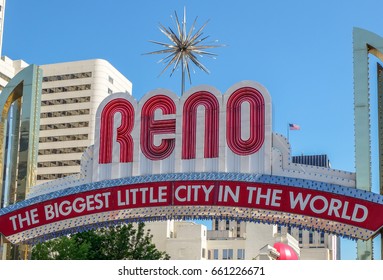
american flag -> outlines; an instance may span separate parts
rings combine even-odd
[[[300,126],[296,124],[291,124],[290,122],[289,127],[289,129],[292,130],[300,130]]]

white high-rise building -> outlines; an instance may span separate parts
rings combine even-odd
[[[117,92],[132,92],[132,83],[108,62],[100,59],[42,65],[43,75],[42,94],[40,122],[40,137],[38,161],[37,184],[74,174],[80,173],[80,161],[82,154],[86,148],[94,143],[95,119],[96,111],[101,101],[110,94]]]
[[[195,259],[226,260],[230,259],[237,260],[245,259],[249,260],[258,258],[262,251],[266,247],[271,247],[277,242],[285,243],[295,250],[300,260],[335,260],[339,259],[339,243],[336,236],[329,234],[295,228],[285,227],[247,222],[225,221],[213,220],[212,229],[208,230],[206,226],[194,222],[182,221],[150,222],[146,224],[146,228],[150,229],[154,242],[159,250],[166,251],[171,257],[171,259]]]
[[[207,227],[204,225],[186,221],[179,221],[170,220],[162,222],[151,222],[145,223],[145,229],[148,229],[154,235],[152,240],[158,250],[163,251],[170,255],[171,259],[186,260],[204,260],[208,259],[207,234]]]
[[[339,238],[334,235],[322,232],[311,230],[304,230],[297,228],[287,227],[283,227],[277,226],[277,232],[283,235],[289,234],[295,238],[299,242],[300,252],[300,260],[336,260],[340,259],[340,245]]]
[[[208,238],[208,243],[210,248],[214,240],[246,240],[247,245],[243,247],[251,257],[258,254],[260,249],[266,245],[273,245],[273,239],[286,237],[290,240],[289,244],[299,255],[301,260],[335,260],[340,259],[339,245],[339,241],[337,236],[322,232],[311,230],[303,230],[298,228],[288,227],[283,227],[274,225],[258,224],[250,223],[246,222],[238,223],[234,221],[220,221],[214,220],[212,231],[209,231]]]
[[[171,259],[182,260],[250,260],[258,258],[264,248],[268,246],[272,246],[277,242],[281,242],[285,243],[295,250],[299,256],[300,252],[298,241],[288,234],[278,234],[276,226],[245,222],[240,223],[235,221],[223,221],[213,220],[213,230],[208,230],[207,226],[189,221],[176,221],[150,222],[146,223],[146,228],[149,229],[153,237],[152,241],[160,251],[165,251],[170,255]]]
[[[6,56],[2,56],[0,60],[0,92],[7,84],[17,73],[23,69],[28,66],[28,64],[22,60],[12,60]]]

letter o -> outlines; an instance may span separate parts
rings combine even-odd
[[[248,87],[243,87],[232,93],[227,102],[226,131],[227,144],[234,153],[242,156],[254,154],[262,147],[265,137],[265,103],[262,94],[254,88]],[[241,104],[247,101],[250,105],[250,114],[249,139],[242,139],[241,134]]]
[[[328,206],[328,200],[323,196],[318,195],[318,196],[313,197],[310,202],[310,208],[313,212],[317,214],[321,214],[325,212],[327,210]],[[318,209],[314,207],[316,206],[314,205],[317,200],[319,200],[323,201],[323,205],[324,204],[322,209]]]

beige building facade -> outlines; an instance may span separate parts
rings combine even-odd
[[[264,247],[268,245],[272,246],[275,242],[282,242],[287,244],[293,248],[299,256],[300,252],[298,241],[288,234],[279,234],[275,226],[243,222],[239,223],[235,221],[217,221],[213,220],[213,227],[210,231],[207,226],[191,221],[172,221],[168,220],[163,222],[152,222],[146,223],[146,228],[149,229],[153,237],[153,241],[157,248],[162,251],[166,251],[171,257],[171,259],[182,260],[246,260],[259,259]]]
[[[107,61],[99,59],[42,65],[43,75],[40,127],[40,139],[38,161],[37,184],[80,173],[80,160],[85,149],[94,143],[95,117],[98,106],[105,97],[116,92],[126,92],[132,94],[132,83]]]

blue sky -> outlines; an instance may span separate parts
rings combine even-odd
[[[382,1],[372,0],[272,1],[225,1],[189,0],[168,1],[82,0],[53,1],[49,0],[14,0],[6,2],[4,34],[2,54],[14,59],[22,59],[31,64],[43,64],[99,58],[108,60],[133,83],[133,94],[137,100],[147,92],[157,88],[165,88],[180,93],[180,71],[169,78],[170,71],[158,77],[164,65],[156,63],[162,56],[146,56],[141,54],[159,49],[147,40],[168,41],[158,29],[158,24],[174,27],[170,17],[176,10],[180,16],[185,6],[187,10],[188,27],[198,15],[197,27],[210,19],[204,33],[211,36],[211,40],[218,40],[227,47],[213,50],[219,56],[214,60],[207,58],[200,59],[212,72],[208,75],[198,70],[192,75],[193,85],[208,84],[224,92],[232,85],[242,80],[254,80],[264,85],[270,92],[273,103],[273,131],[286,135],[288,122],[299,124],[302,130],[289,133],[293,154],[328,154],[333,168],[354,172],[353,82],[352,77],[352,28],[359,27],[383,35],[383,19],[380,7]],[[342,259],[355,259],[355,242],[342,241]]]

